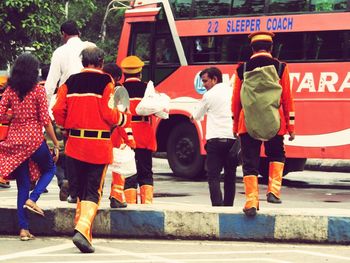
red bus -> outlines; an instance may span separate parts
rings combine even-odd
[[[166,152],[170,166],[176,175],[190,178],[202,174],[205,155],[205,120],[192,124],[189,119],[196,104],[204,91],[198,73],[207,66],[214,65],[220,68],[224,75],[224,80],[232,85],[234,80],[234,71],[238,62],[247,60],[251,54],[247,35],[252,32],[261,30],[275,32],[273,55],[290,65],[291,88],[295,99],[296,139],[291,142],[285,140],[287,157],[284,174],[304,169],[306,158],[323,158],[350,159],[350,0],[250,0],[140,0],[134,2],[126,12],[119,47],[117,64],[127,55],[137,55],[146,63],[143,74],[144,80],[154,80],[158,92],[163,92],[171,97],[170,119],[158,120],[155,124],[159,152]],[[267,176],[267,162],[264,158],[261,163],[260,171],[263,176]]]

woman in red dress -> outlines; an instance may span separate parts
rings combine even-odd
[[[59,144],[54,132],[48,113],[48,106],[45,89],[37,84],[39,70],[39,62],[33,55],[25,53],[19,56],[14,63],[8,82],[8,87],[4,93],[0,102],[0,120],[11,120],[11,122],[6,140],[0,142],[0,176],[4,179],[15,179],[17,184],[18,193],[17,198],[17,212],[20,231],[20,240],[31,240],[35,237],[29,232],[29,224],[25,209],[40,215],[44,217],[44,213],[36,204],[36,202],[51,180],[54,175],[56,167],[54,162],[58,160],[58,154]],[[43,132],[44,127],[54,144],[54,158],[52,155],[46,143]],[[34,189],[29,196],[30,188],[30,182],[39,179]],[[13,110],[11,116],[6,112],[10,108]]]

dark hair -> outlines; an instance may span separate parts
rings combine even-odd
[[[272,51],[272,47],[273,43],[268,41],[255,41],[257,42],[253,42],[251,45],[253,51],[257,52],[261,50],[269,51],[270,52]]]
[[[104,51],[97,47],[87,47],[89,48],[85,48],[81,53],[82,61],[83,66],[86,67],[89,65],[93,65],[96,67],[102,67],[104,58]]]
[[[122,71],[120,67],[117,64],[113,63],[108,63],[104,65],[102,70],[107,73],[111,75],[112,77],[116,82],[120,80],[122,76]]]
[[[214,67],[210,67],[205,69],[200,72],[200,77],[201,77],[205,74],[207,74],[210,79],[213,79],[215,76],[217,79],[217,83],[221,83],[222,81],[222,73],[218,68]]]
[[[46,80],[47,78],[50,66],[51,65],[46,65],[46,64],[42,66],[41,69],[41,78],[42,80]]]
[[[136,78],[140,78],[141,76],[141,70],[140,72],[134,73],[124,73],[125,78],[128,79],[126,78],[131,78],[135,77]]]
[[[38,81],[39,69],[39,62],[37,58],[31,54],[25,53],[17,57],[11,70],[10,77],[8,81],[8,84],[13,91],[17,94],[21,101],[23,101],[24,97],[35,87]]]
[[[67,20],[61,25],[60,30],[62,34],[65,33],[68,35],[79,35],[79,30],[77,24],[74,20]]]

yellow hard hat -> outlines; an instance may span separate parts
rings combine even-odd
[[[251,41],[251,43],[258,41],[262,41],[273,42],[273,38],[275,35],[274,33],[270,32],[263,31],[259,31],[257,32],[251,33],[248,37]]]
[[[6,76],[0,76],[0,88],[4,86],[7,82],[8,81],[8,77]]]
[[[121,66],[123,70],[123,72],[129,74],[133,74],[137,73],[141,71],[143,66],[144,66],[144,63],[139,57],[135,56],[128,56],[121,61]]]

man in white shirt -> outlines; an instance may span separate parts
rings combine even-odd
[[[203,70],[200,74],[203,84],[207,91],[203,96],[196,111],[190,119],[200,120],[207,114],[206,131],[206,143],[205,148],[207,152],[206,163],[206,167],[208,178],[209,189],[212,206],[233,206],[235,193],[236,169],[237,165],[230,151],[235,141],[232,128],[233,124],[231,108],[232,89],[226,84],[222,82],[222,73],[217,67],[211,67]],[[220,174],[223,167],[224,169],[224,198],[222,198],[222,194],[220,186]]]
[[[88,47],[92,47],[96,46],[93,42],[83,41],[80,38],[80,33],[77,26],[76,22],[72,20],[68,20],[62,24],[60,28],[64,44],[55,50],[53,54],[51,59],[51,63],[45,86],[48,97],[49,103],[54,93],[56,88],[59,87],[73,74],[79,73],[83,68],[80,53],[81,55],[82,50]]]
[[[60,30],[64,44],[55,50],[52,56],[49,72],[45,83],[45,87],[50,108],[55,104],[55,98],[53,98],[56,88],[60,87],[71,75],[78,73],[83,69],[81,54],[82,50],[88,47],[96,47],[94,43],[86,41],[82,41],[80,38],[80,33],[76,22],[72,20],[68,20],[61,25]],[[56,175],[60,189],[60,200],[63,201],[67,200],[67,196],[69,202],[75,202],[75,194],[73,189],[69,189],[69,176],[65,176],[65,172],[61,173],[62,169],[59,169]],[[60,158],[61,160],[63,171],[64,169],[64,158]],[[68,182],[64,179],[68,179]]]

